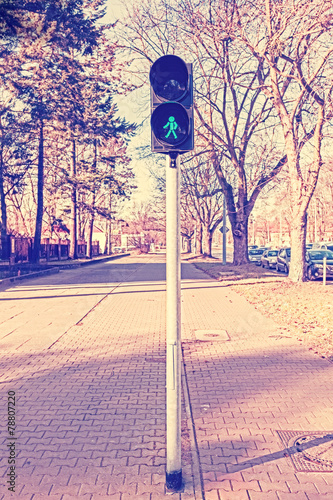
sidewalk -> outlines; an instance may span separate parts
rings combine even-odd
[[[333,498],[333,364],[314,355],[295,339],[285,336],[279,326],[264,317],[242,297],[224,287],[212,283],[193,289],[185,289],[183,293],[183,349],[194,424],[200,461],[205,500],[309,500]],[[296,450],[302,447],[305,442],[305,456]],[[295,440],[301,444],[295,446]]]
[[[57,289],[62,295],[62,309],[68,304],[67,319],[49,338],[45,324],[38,330],[33,321],[25,323],[30,335],[46,333],[43,341],[1,343],[2,355],[0,365],[2,438],[0,498],[53,499],[96,498],[157,500],[170,497],[165,491],[165,266],[158,257],[136,260],[126,256],[110,268],[94,266],[94,273],[79,269],[22,283],[16,288],[0,293],[0,298],[8,300],[11,308],[19,301],[57,300]],[[333,470],[329,446],[332,442],[327,436],[333,429],[333,365],[308,351],[293,339],[283,336],[278,326],[261,315],[241,297],[187,263],[183,265],[182,320],[183,350],[189,402],[189,416],[183,411],[183,473],[185,481],[185,491],[171,496],[176,499],[204,500],[295,500],[329,499],[333,497],[333,474],[322,469]],[[8,391],[15,391],[17,400],[16,491],[13,495],[7,489],[8,459],[6,419]],[[298,459],[294,441],[306,436],[307,455],[316,457],[318,463]],[[85,295],[86,315],[83,306],[68,328],[71,308]],[[108,272],[114,280],[99,286],[93,279]],[[321,468],[320,472],[298,472],[295,467],[304,468],[304,463]],[[50,323],[59,311],[53,304],[48,313]],[[191,431],[196,435],[190,451]],[[6,339],[15,338],[8,328]],[[0,328],[10,324],[9,315]],[[21,325],[20,335],[28,335]],[[199,457],[200,469],[194,467]],[[78,296],[72,298],[74,286]]]

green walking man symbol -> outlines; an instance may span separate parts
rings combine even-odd
[[[174,117],[172,116],[170,116],[166,125],[162,127],[165,129],[169,127],[169,130],[165,137],[166,138],[168,138],[170,136],[171,132],[176,140],[177,138],[177,134],[176,136],[175,130],[177,129],[178,125],[176,122]]]

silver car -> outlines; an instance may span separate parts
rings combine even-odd
[[[290,261],[291,253],[291,249],[292,248],[289,247],[285,248],[281,248],[278,252],[276,264],[276,270],[279,271],[285,272],[287,274],[289,273]]]
[[[278,250],[265,250],[261,257],[261,265],[264,269],[266,267],[269,268],[276,268],[276,264],[277,260]]]

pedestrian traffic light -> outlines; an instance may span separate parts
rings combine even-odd
[[[180,57],[173,55],[167,55],[161,57],[155,61],[150,70],[151,108],[151,146],[152,152],[167,153],[175,152],[181,154],[194,149],[193,104],[193,87],[192,64],[187,64]]]

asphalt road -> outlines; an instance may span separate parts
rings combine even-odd
[[[138,282],[147,283],[148,275],[150,282],[153,275],[153,286],[159,285],[164,291],[166,278],[165,263],[165,255],[160,257],[156,256],[126,257],[116,261],[110,261],[68,270],[62,270],[60,273],[21,281],[14,286],[0,292],[0,350],[4,352],[13,349],[43,349],[48,348],[73,326],[79,322],[102,301],[109,295],[116,292],[117,288],[123,283],[132,283],[134,287]],[[191,277],[196,271],[193,265],[184,263],[182,267],[182,278]]]
[[[51,345],[73,325],[77,323],[122,282],[131,279],[135,280],[134,273],[143,265],[138,262],[130,262],[125,256],[124,260],[110,261],[69,270],[64,270],[57,274],[24,280],[0,293],[0,350],[6,350],[14,347],[19,348],[26,344],[31,348],[46,348]],[[160,279],[164,277],[162,269]]]

